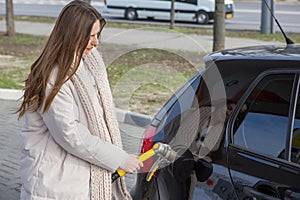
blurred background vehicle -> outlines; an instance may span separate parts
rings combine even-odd
[[[146,18],[170,20],[171,0],[104,0],[105,7],[104,8],[104,13],[110,14],[123,15],[125,19],[131,20],[135,20],[139,18]],[[175,13],[175,20],[195,21],[200,24],[206,24],[213,19],[213,14],[215,10],[215,0],[181,0],[179,1],[175,1],[174,5]],[[227,19],[231,19],[233,17],[234,9],[234,4],[232,0],[225,0],[226,13],[224,17]]]

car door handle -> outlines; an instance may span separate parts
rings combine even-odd
[[[244,187],[243,190],[244,193],[250,196],[260,200],[280,200],[279,198],[268,195],[264,193],[258,191],[250,187]]]

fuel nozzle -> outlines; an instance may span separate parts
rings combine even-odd
[[[157,143],[153,145],[153,149],[156,155],[170,162],[173,162],[175,160],[177,153],[173,150],[172,149],[168,144],[158,143]]]
[[[146,180],[149,182],[152,178],[154,174],[157,170],[159,167],[163,167],[171,163],[175,160],[177,153],[167,144],[160,143],[156,143],[152,148],[158,157],[156,161],[152,166],[148,173]]]
[[[170,146],[166,144],[160,143],[155,143],[152,148],[146,152],[142,154],[138,157],[139,160],[143,162],[144,161],[155,155],[159,156],[158,157],[158,160],[153,164],[149,172],[147,177],[149,177],[150,175],[149,182],[152,177],[155,171],[158,169],[159,165],[163,164],[167,164],[172,162],[175,160],[176,156],[176,152],[172,150]],[[118,169],[113,173],[111,178],[113,182],[120,177],[124,176],[127,173],[122,169]]]

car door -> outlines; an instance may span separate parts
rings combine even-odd
[[[299,75],[297,71],[276,71],[266,73],[260,76],[240,100],[238,105],[239,109],[234,113],[229,123],[227,133],[229,139],[228,144],[227,158],[232,184],[239,199],[300,199],[300,130],[300,106],[299,83]],[[246,111],[243,110],[246,106]]]

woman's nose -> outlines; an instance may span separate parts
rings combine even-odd
[[[98,37],[93,37],[92,41],[92,45],[97,46],[99,44],[99,40]]]

